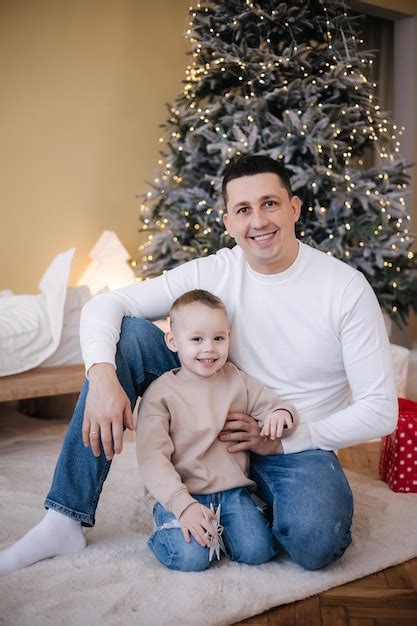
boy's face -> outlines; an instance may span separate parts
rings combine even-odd
[[[297,196],[290,196],[278,177],[275,173],[263,173],[250,176],[244,176],[230,181],[227,185],[227,212],[223,217],[224,223],[229,233],[244,252],[246,259],[251,267],[259,273],[268,274],[278,273],[288,268],[296,258],[298,250],[298,245],[295,233],[295,223],[300,215],[301,203]]]
[[[226,362],[228,355],[230,333],[227,315],[222,309],[214,309],[200,303],[193,303],[180,308],[175,314],[171,332],[167,333],[165,339],[170,350],[177,352],[182,368],[198,377],[209,377],[216,373]]]

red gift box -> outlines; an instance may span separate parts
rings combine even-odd
[[[390,435],[383,438],[381,444],[379,471],[380,476],[390,487],[394,492],[417,493],[417,402],[403,399],[399,399],[399,416],[396,430]]]

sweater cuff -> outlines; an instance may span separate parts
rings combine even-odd
[[[83,358],[85,365],[86,378],[90,368],[95,364],[100,363],[111,363],[116,369],[115,360],[115,347],[104,341],[93,341],[86,346],[83,351]]]
[[[295,453],[314,449],[312,433],[310,431],[310,425],[308,423],[304,423],[298,425],[297,429],[292,435],[280,441],[283,448],[284,454]]]
[[[169,500],[166,508],[174,514],[178,520],[186,508],[197,501],[191,496],[186,489],[175,493]]]
[[[290,437],[293,438],[295,433],[299,426],[299,417],[297,411],[293,407],[291,411],[288,407],[281,409],[287,411],[290,415],[292,419],[293,423],[293,427],[290,429],[287,428],[283,430],[282,437],[282,439]]]

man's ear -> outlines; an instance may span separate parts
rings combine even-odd
[[[230,230],[230,224],[229,215],[226,210],[222,215],[223,223],[230,236],[233,238],[233,235]]]
[[[294,195],[291,199],[291,204],[294,214],[294,222],[297,222],[300,216],[301,212],[301,204],[302,206],[301,200],[298,196]]]
[[[165,335],[165,342],[168,348],[173,352],[177,352],[177,348],[174,337],[172,333],[173,332],[167,332]]]

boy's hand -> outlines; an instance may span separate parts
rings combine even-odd
[[[244,451],[250,451],[262,456],[274,455],[283,453],[283,448],[280,439],[273,441],[260,436],[260,428],[257,421],[250,416],[240,413],[230,413],[219,436],[220,441],[231,443],[227,448],[228,452],[233,453]]]
[[[190,533],[199,544],[203,547],[210,547],[211,543],[209,536],[204,535],[208,530],[211,536],[217,537],[217,533],[213,531],[213,528],[205,519],[202,509],[204,509],[207,514],[210,518],[215,519],[216,517],[215,513],[208,508],[196,502],[187,507],[180,516],[179,520],[182,530],[184,538],[188,544],[191,540]]]
[[[260,435],[263,437],[268,437],[272,440],[274,440],[282,437],[283,430],[285,426],[290,430],[292,429],[294,424],[291,414],[285,410],[280,409],[268,415],[265,420]]]

